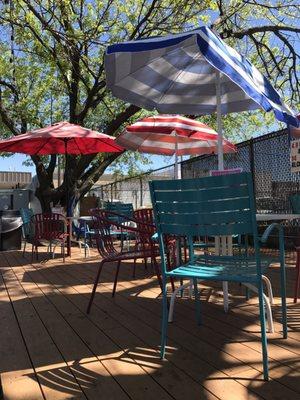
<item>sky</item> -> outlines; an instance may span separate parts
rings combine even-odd
[[[26,155],[21,154],[17,154],[10,157],[0,158],[0,171],[10,171],[27,172],[31,172],[35,176],[35,166],[24,166],[23,163],[26,159]],[[157,169],[174,163],[174,157],[163,157],[153,155],[155,156],[149,156],[152,162],[151,165],[144,166],[143,171],[147,171],[150,169]]]
[[[3,171],[11,171],[26,172],[30,172],[35,173],[35,169],[34,166],[30,167],[28,167],[21,164],[26,160],[26,155],[21,154],[17,154],[10,157],[0,158],[0,170]]]
[[[18,171],[31,172],[34,176],[35,172],[35,166],[26,166],[22,163],[27,159],[27,155],[17,154],[10,157],[6,157],[4,158],[0,157],[0,171]],[[142,170],[146,171],[150,169],[157,169],[174,163],[174,157],[149,156],[150,160],[152,161],[152,165],[141,166]],[[212,22],[217,16],[217,13],[213,12],[208,13],[208,14]],[[258,132],[258,136],[264,132]],[[268,130],[272,131],[273,129]],[[298,50],[298,46],[297,47]]]

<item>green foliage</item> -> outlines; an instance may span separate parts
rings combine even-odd
[[[127,151],[119,157],[117,161],[112,163],[109,169],[117,179],[121,179],[123,177],[132,177],[138,175],[141,171],[140,165],[146,166],[150,168],[153,164],[148,155],[139,153],[137,152]]]
[[[299,48],[295,43],[300,31],[299,22],[299,0],[278,0],[270,2],[251,0],[204,1],[184,0],[124,0],[14,0],[10,3],[0,2],[0,135],[4,137],[62,120],[67,120],[115,135],[127,124],[150,113],[135,109],[114,97],[106,90],[103,57],[107,44],[144,37],[174,33],[194,28],[204,23],[212,26],[228,43],[246,55],[256,66],[270,77],[287,99],[292,99],[294,106],[299,107]],[[246,139],[274,126],[274,116],[257,111],[253,113],[233,114],[225,116],[223,120],[225,134],[230,140],[238,141]],[[108,156],[98,155],[92,160],[86,157],[74,159],[75,170],[80,164],[84,174],[77,177],[78,182],[82,182],[81,177],[88,178],[91,185],[109,164]],[[117,174],[136,174],[140,164],[149,162],[146,157],[130,152],[120,157],[113,167]],[[208,116],[200,119],[215,127],[215,116]],[[78,190],[88,190],[87,186],[78,183]],[[48,160],[34,159],[36,165],[41,162],[47,164]],[[13,43],[9,40],[13,32]]]

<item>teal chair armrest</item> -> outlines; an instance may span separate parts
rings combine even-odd
[[[157,241],[158,239],[158,233],[157,232],[155,233],[151,236],[151,238],[153,241]]]
[[[268,226],[265,230],[263,234],[259,239],[262,244],[265,244],[267,241],[271,233],[275,230],[279,231],[278,232],[279,238],[281,238],[281,236],[283,241],[283,226],[281,224],[277,223],[272,223],[272,224]]]
[[[286,303],[286,286],[285,265],[285,261],[284,238],[284,233],[283,226],[277,223],[273,223],[268,226],[260,239],[261,244],[265,244],[272,231],[277,230],[279,238],[279,251],[280,273],[281,278],[280,280],[281,284],[280,285],[281,298],[282,306],[282,314],[283,336],[285,338],[287,338],[287,326]]]

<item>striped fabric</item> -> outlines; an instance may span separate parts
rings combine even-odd
[[[291,125],[299,126],[299,122],[292,111],[284,103],[277,92],[266,78],[245,58],[240,55],[232,48],[227,45],[207,27],[201,27],[196,30],[173,36],[151,38],[144,40],[134,41],[111,45],[107,49],[105,62],[108,87],[116,97],[149,110],[155,109],[162,113],[172,113],[202,115],[212,114],[217,111],[217,104],[216,83],[220,70],[221,114],[262,108],[266,111],[273,111],[277,119]]]
[[[299,115],[298,113],[297,118],[299,122],[299,126],[298,128],[293,126],[288,127],[290,128],[290,134],[292,138],[300,139],[300,113]]]
[[[217,147],[218,135],[213,129],[198,121],[189,119],[181,116],[162,115],[145,118],[127,127],[125,131],[116,139],[116,143],[127,149],[134,150],[145,153],[168,155],[195,155],[217,153]],[[225,153],[237,151],[235,146],[227,140],[223,139],[223,150]]]

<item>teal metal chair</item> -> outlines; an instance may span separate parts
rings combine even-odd
[[[20,213],[22,220],[23,224],[22,225],[22,234],[24,243],[23,252],[23,256],[25,255],[26,245],[28,243],[32,243],[32,242],[34,235],[33,226],[31,223],[31,219],[34,214],[32,209],[28,208],[22,208],[20,209]]]
[[[296,259],[296,276],[294,294],[294,303],[297,303],[299,294],[300,282],[300,240],[299,225],[298,226],[298,233],[295,241]],[[296,193],[292,195],[291,194],[290,199],[293,214],[300,214],[300,193]],[[298,223],[299,224],[299,220]]]
[[[132,203],[128,203],[108,202],[105,207],[106,210],[116,214],[114,217],[113,213],[110,218],[111,221],[116,223],[116,225],[126,225],[128,222],[127,218],[132,219],[134,218],[134,209]],[[127,245],[128,251],[130,246],[130,240],[134,235],[130,229],[126,230],[126,227],[121,229],[114,229],[112,224],[111,235],[116,237],[120,237],[121,241],[121,246],[123,249],[124,241],[127,241]],[[123,214],[126,218],[121,218]]]
[[[120,203],[108,202],[106,205],[105,209],[108,211],[124,215],[130,218],[132,218],[134,213],[133,204],[131,203]],[[120,221],[115,221],[118,222]],[[123,222],[122,220],[121,223]]]
[[[161,349],[161,357],[164,359],[167,334],[168,318],[168,306],[166,284],[168,278],[193,279],[196,307],[197,324],[201,324],[200,304],[197,280],[222,281],[248,283],[257,287],[259,302],[264,379],[268,381],[268,358],[262,275],[266,266],[260,255],[260,241],[258,236],[252,179],[251,173],[243,173],[231,175],[194,179],[167,181],[150,181],[150,189],[159,241],[162,266],[163,288],[163,303]],[[254,256],[249,257],[231,256],[207,258],[194,256],[193,236],[221,236],[223,235],[253,235]],[[186,236],[189,244],[189,261],[175,267],[171,272],[166,269],[166,250],[164,244],[164,235],[171,235]],[[283,230],[279,224],[273,224],[267,228],[261,241],[265,242],[272,230],[276,228],[279,234],[281,291],[283,338],[287,337],[284,251]]]

